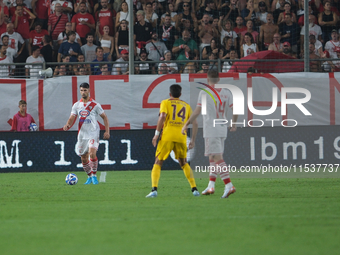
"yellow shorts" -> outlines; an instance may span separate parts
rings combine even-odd
[[[175,156],[176,159],[181,158],[186,158],[187,156],[187,147],[185,143],[181,143],[169,141],[160,140],[158,143],[156,152],[155,156],[160,160],[166,160],[173,149]]]

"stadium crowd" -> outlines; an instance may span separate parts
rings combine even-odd
[[[133,0],[133,6],[123,0],[0,0],[0,78],[7,78],[13,76],[36,78],[43,65],[36,64],[45,62],[47,67],[53,67],[54,76],[67,75],[116,75],[129,73],[128,67],[129,51],[129,34],[128,30],[129,16],[134,15],[134,55],[137,62],[134,68],[136,74],[157,74],[208,72],[210,68],[227,73],[236,60],[261,51],[272,50],[294,58],[303,58],[304,48],[304,0],[157,0]],[[340,57],[339,24],[340,0],[309,0],[309,35],[310,71],[319,72],[332,72],[340,70],[340,61],[326,60]],[[224,61],[218,70],[217,59]],[[190,60],[206,60],[200,64]],[[170,60],[184,60],[179,63]],[[58,65],[50,64],[57,61]]]

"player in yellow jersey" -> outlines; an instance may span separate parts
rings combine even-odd
[[[186,160],[187,154],[187,144],[186,146],[187,134],[183,135],[181,132],[182,128],[189,118],[191,114],[191,109],[189,104],[179,99],[182,90],[181,86],[177,84],[170,85],[170,98],[162,101],[160,108],[160,112],[156,130],[152,142],[153,146],[157,146],[155,163],[151,172],[152,186],[152,191],[145,197],[157,197],[157,189],[162,165],[164,160],[166,160],[173,149],[175,156],[184,172],[184,173],[190,184],[192,192],[194,196],[199,196],[192,170]],[[196,121],[192,123],[193,125],[193,130],[190,144],[189,145],[189,149],[193,148],[198,126]],[[157,145],[157,141],[159,137],[162,128],[164,129]]]

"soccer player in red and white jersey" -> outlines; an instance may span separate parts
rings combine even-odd
[[[81,2],[79,6],[80,12],[74,15],[71,20],[72,24],[72,30],[77,32],[79,35],[81,39],[83,45],[86,44],[86,35],[91,32],[91,29],[95,29],[95,21],[92,15],[87,12],[87,8],[85,3]]]
[[[236,190],[231,182],[226,162],[223,160],[224,144],[227,134],[228,129],[226,124],[222,125],[214,125],[214,119],[226,119],[228,109],[232,108],[233,102],[232,93],[228,90],[215,88],[215,85],[220,81],[218,72],[214,70],[210,70],[208,73],[208,84],[218,93],[222,103],[221,104],[214,91],[209,88],[205,88],[214,96],[215,102],[206,92],[202,90],[199,95],[197,106],[190,118],[183,128],[181,133],[185,133],[189,124],[193,122],[198,117],[201,112],[202,102],[202,96],[205,95],[206,101],[206,113],[203,117],[203,135],[205,143],[205,156],[209,156],[210,166],[210,172],[209,176],[210,180],[207,188],[202,193],[202,195],[207,195],[214,194],[215,190],[215,183],[218,173],[225,184],[224,194],[223,192],[222,198],[228,198],[229,195],[234,193]],[[236,125],[234,124],[237,120],[238,116],[233,114],[233,124],[229,131],[236,131]]]
[[[44,35],[48,35],[48,31],[44,29],[42,29],[42,24],[38,22],[34,24],[34,30],[31,30],[29,36],[29,43],[28,47],[30,56],[32,52],[31,51],[32,46],[39,46],[40,50],[43,46],[42,43],[42,39]]]
[[[20,100],[19,103],[19,109],[18,113],[14,115],[12,122],[12,126],[11,131],[30,131],[29,128],[30,124],[35,122],[33,118],[30,114],[26,113],[27,105],[26,101],[24,100]]]
[[[98,149],[99,143],[99,136],[100,128],[97,119],[98,115],[103,119],[105,127],[105,132],[103,136],[104,139],[110,139],[109,121],[104,111],[99,103],[90,98],[89,87],[89,83],[82,83],[80,86],[80,92],[82,99],[74,104],[72,108],[71,115],[68,120],[66,124],[63,128],[66,131],[70,129],[74,123],[77,116],[79,116],[78,135],[78,139],[76,147],[79,157],[80,155],[83,166],[84,171],[88,174],[88,178],[85,184],[99,184],[96,175],[98,165],[98,160],[96,154]]]
[[[116,12],[114,9],[112,10],[109,9],[108,0],[101,0],[102,9],[95,14],[95,18],[99,23],[99,30],[98,30],[103,36],[103,27],[105,26],[109,26],[110,31],[109,34],[110,36],[114,36],[115,32],[114,21],[116,16]]]

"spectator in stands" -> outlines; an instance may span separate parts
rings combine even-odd
[[[52,53],[53,53],[51,44],[52,42],[51,37],[48,35],[44,35],[42,39],[42,46],[43,46],[40,51],[41,56],[43,57],[46,63],[53,62],[53,58]],[[48,65],[47,68],[49,67]]]
[[[148,58],[148,54],[145,48],[142,48],[140,52],[140,56],[139,60],[145,63],[137,63],[135,66],[135,73],[138,74],[155,74],[155,65],[152,63],[150,63],[151,59]]]
[[[335,61],[330,62],[331,72],[340,72],[340,60],[335,60]],[[340,59],[340,49],[336,49],[337,59]]]
[[[20,100],[19,103],[19,109],[18,113],[15,114],[13,118],[11,130],[9,131],[18,131],[16,132],[25,131],[29,132],[29,126],[31,123],[35,123],[35,121],[31,115],[26,112],[27,108],[27,104],[26,101],[22,100]]]
[[[291,9],[291,4],[289,2],[285,2],[284,7],[284,12],[280,13],[277,24],[280,25],[280,24],[285,22],[285,15],[288,13],[292,14],[291,15],[291,19],[292,23],[296,23],[297,21],[297,19],[295,14]]]
[[[319,24],[321,27],[322,31],[323,43],[325,43],[332,38],[331,34],[333,29],[336,29],[336,25],[338,21],[338,17],[336,13],[335,12],[331,10],[331,3],[328,1],[324,1],[324,11],[319,13],[318,20]]]
[[[85,60],[85,56],[83,54],[79,54],[77,58],[78,61],[77,64],[73,65],[73,73],[74,71],[75,75],[79,75],[80,69],[84,69],[85,70],[84,73],[86,75],[90,75],[91,73],[91,68],[90,64],[84,64]]]
[[[6,49],[6,55],[13,63],[13,60],[17,53],[16,50],[10,47],[9,46],[9,36],[7,35],[3,35],[2,38],[2,44],[5,51]]]
[[[167,48],[163,42],[158,40],[158,35],[157,31],[153,31],[151,40],[150,42],[146,44],[145,48],[148,54],[148,58],[154,61],[164,60],[164,58],[163,54],[167,49]]]
[[[100,11],[103,7],[102,3],[100,3],[102,2],[98,0],[98,3],[95,4],[93,10],[94,8],[93,12],[96,13],[98,12],[96,11]],[[119,2],[120,5],[120,2],[121,1],[117,1],[115,2],[115,1],[109,0],[108,3],[108,7],[106,7],[110,10],[114,10],[112,9],[116,10],[117,8],[113,6],[116,4],[116,2],[118,2]],[[109,3],[112,2],[114,3]]]
[[[137,19],[137,23],[134,26],[134,34],[135,50],[135,54],[140,52],[140,49],[145,47],[146,43],[151,39],[151,36],[153,29],[152,25],[148,22],[146,22],[144,18],[145,14],[144,11],[139,10],[141,11],[137,11],[136,15]]]
[[[83,2],[79,5],[80,12],[76,14],[72,17],[71,23],[72,21],[72,30],[77,32],[79,35],[81,39],[82,44],[86,44],[86,35],[91,32],[91,29],[95,29],[95,21],[92,15],[87,12],[86,4]]]
[[[89,3],[89,0],[76,0],[74,4],[74,12],[77,13],[80,11],[80,3],[84,2],[86,5],[86,6],[88,13],[90,13],[91,15],[92,11],[91,3]]]
[[[189,56],[190,52],[194,52],[192,53],[196,56],[193,58],[198,59],[198,50],[196,42],[192,39],[190,38],[190,34],[188,30],[185,29],[182,33],[182,38],[180,38],[176,40],[172,49],[172,51],[174,54],[178,54],[177,60],[189,60]]]
[[[237,53],[235,49],[231,49],[233,50],[230,50],[230,56],[229,60],[228,60],[223,63],[222,72],[228,72],[234,63],[233,61],[228,61],[230,60],[234,60],[238,59],[237,57]]]
[[[315,24],[315,17],[314,15],[310,15],[309,18],[309,35],[314,35],[316,39],[317,38],[319,39],[317,40],[322,40],[322,31],[320,26]],[[304,25],[301,29],[300,34],[300,48],[303,49],[304,47],[303,48],[304,42],[305,28]]]
[[[177,20],[176,25],[178,28],[182,26],[183,26],[184,21],[189,20],[189,23],[192,23],[195,28],[197,24],[197,19],[195,13],[190,11],[190,3],[188,2],[183,2],[183,12],[178,14],[177,16]],[[176,7],[175,8],[176,10]]]
[[[315,35],[310,35],[309,38],[309,42],[315,46],[315,52],[314,52],[317,56],[321,57],[321,56],[323,52],[323,47],[321,42],[315,38]]]
[[[319,56],[315,54],[315,48],[314,44],[310,43],[309,46],[309,57],[311,61],[310,62],[310,72],[320,72],[321,70],[321,63],[322,62],[318,61],[320,58]],[[317,60],[317,61],[312,61],[313,59]]]
[[[60,64],[55,70],[57,70],[57,73],[56,71],[54,72],[54,76],[66,76],[67,74],[67,66],[64,64]]]
[[[14,25],[15,30],[23,37],[24,40],[29,39],[29,37],[30,33],[29,33],[31,25],[32,25],[36,16],[26,8],[25,9],[25,14],[24,11],[24,6],[22,5],[17,5],[15,15],[12,17],[12,21]]]
[[[248,20],[246,24],[247,30],[242,32],[241,33],[240,46],[245,43],[244,37],[246,33],[248,33],[252,34],[253,39],[256,44],[258,43],[258,39],[259,33],[257,31],[253,30],[254,26],[254,24],[252,20]]]
[[[221,13],[222,14],[224,15],[223,19],[225,20],[228,19],[232,21],[233,23],[237,23],[237,18],[240,17],[242,18],[242,25],[244,25],[243,22],[243,18],[239,15],[241,15],[239,7],[240,6],[239,1],[235,0],[230,0],[229,2],[227,1],[221,5],[220,6],[219,8]],[[237,31],[234,32],[238,33]]]
[[[68,41],[68,37],[67,36],[68,32],[72,31],[72,24],[71,22],[67,22],[65,25],[65,30],[59,34],[57,40],[58,38],[58,43],[59,45],[64,42],[67,42]],[[76,42],[81,46],[82,44],[79,34],[76,31]]]
[[[320,57],[325,60],[321,65],[321,68],[323,72],[329,72],[331,71],[331,67],[332,61],[326,60],[330,58],[330,55],[328,51],[326,50],[325,50]]]
[[[247,0],[247,7],[242,10],[241,11],[241,15],[245,21],[246,22],[250,20],[254,22],[256,21],[256,13],[254,7],[254,0]]]
[[[300,15],[302,16],[297,15],[298,21],[299,22],[297,22],[300,27],[304,26],[304,10],[302,10],[303,15]],[[309,5],[309,9],[308,7],[309,13],[309,15],[313,15],[313,11],[310,3]],[[317,20],[315,20],[315,24],[317,24]],[[303,0],[302,0],[303,2],[305,1]],[[299,14],[299,11],[298,12]]]
[[[233,42],[231,37],[225,37],[224,40],[224,46],[220,48],[219,54],[219,58],[222,59],[228,59],[230,56],[230,52],[231,50],[236,49],[234,45],[233,47]]]
[[[220,40],[222,46],[223,45],[223,41],[225,37],[229,37],[232,38],[232,41],[235,46],[237,44],[237,40],[236,40],[238,36],[236,32],[233,29],[233,23],[232,21],[228,19],[223,19],[222,21],[222,15],[219,20],[218,27],[220,34],[221,32],[221,36]]]
[[[168,74],[168,68],[166,64],[164,63],[159,63],[158,70],[158,74],[161,74],[159,75],[164,74]]]
[[[168,49],[172,49],[174,43],[178,38],[177,32],[175,28],[175,26],[173,26],[171,22],[171,18],[170,14],[165,14],[164,18],[164,22],[162,26],[159,26],[158,32],[158,36]]]
[[[189,31],[191,39],[198,41],[197,33],[196,32],[198,31],[198,27],[190,20],[183,20],[183,22],[179,23],[178,21],[176,24],[176,29],[178,33],[179,36],[179,38],[183,30],[185,30],[185,29]],[[182,24],[179,26],[177,26],[177,24]]]
[[[163,72],[165,65],[167,68],[167,73],[170,74],[177,73],[178,71],[178,67],[176,63],[172,62],[161,62],[160,64],[159,62],[158,68],[159,70],[162,66],[163,68]],[[164,61],[171,61],[172,55],[170,50],[166,50],[164,53]]]
[[[208,14],[204,14],[202,19],[201,21],[201,25],[199,25],[199,29],[198,36],[201,40],[200,49],[201,52],[205,46],[209,46],[210,44],[211,39],[214,38],[218,37],[218,32],[210,23],[211,18]]]
[[[73,10],[73,6],[71,2],[67,0],[55,0],[51,2],[50,9],[51,13],[55,13],[56,9],[56,5],[60,4],[61,8],[60,11],[68,15],[69,20],[70,18],[70,12],[71,14]]]
[[[101,74],[100,67],[100,63],[98,62],[105,62],[109,61],[105,58],[104,57],[104,52],[103,48],[99,46],[99,47],[96,48],[96,59],[95,59],[91,62],[96,62],[93,64],[91,64],[91,74],[94,75],[99,75]]]
[[[219,18],[218,17],[220,16],[216,6],[214,0],[205,0],[205,6],[200,8],[197,15],[197,19],[200,20],[204,18],[202,17],[206,14],[208,14],[212,20],[215,17]],[[183,5],[184,7],[184,4]]]
[[[114,20],[116,16],[116,12],[110,8],[110,3],[109,5],[108,0],[100,0],[101,6],[101,10],[100,8],[98,12],[94,12],[96,13],[95,15],[97,23],[98,30],[95,32],[99,32],[102,35],[104,35],[104,29],[103,31],[104,26],[108,26],[109,28],[109,34],[110,36],[114,36],[115,32]]]
[[[128,62],[129,60],[129,54],[128,50],[124,49],[123,49],[120,54],[121,57],[114,62],[117,64],[113,64],[113,66],[111,74],[113,75],[117,75],[128,74],[128,68],[129,64],[127,63],[119,63],[122,62]]]
[[[253,37],[251,33],[246,33],[244,36],[244,40],[245,42],[241,47],[240,49],[241,57],[242,58],[259,51],[258,46],[254,41]]]
[[[238,38],[239,41],[240,40],[241,36],[241,33],[245,31],[247,31],[247,27],[244,25],[244,21],[242,17],[240,16],[239,15],[236,19],[236,27],[233,29],[236,33],[238,37]],[[241,43],[238,41],[238,45]]]
[[[332,39],[326,42],[325,46],[325,50],[327,50],[329,52],[330,56],[330,58],[337,58],[337,56],[336,51],[340,49],[340,45],[339,36],[337,29],[333,29],[331,32],[331,37]]]
[[[6,32],[1,35],[1,39],[4,35],[7,35],[9,38],[9,44],[8,46],[14,49],[16,53],[15,58],[20,59],[20,58],[25,46],[25,42],[21,35],[19,33],[15,32],[14,31],[14,27],[13,23],[8,23],[7,26],[7,32]],[[20,50],[18,50],[19,44],[20,42],[21,46]],[[14,62],[16,62],[15,60]]]
[[[7,6],[4,5],[3,1],[1,1],[0,4],[0,35],[6,32],[8,22],[9,18],[8,14],[8,10]],[[7,15],[5,12],[3,11],[7,11]]]
[[[72,75],[74,74],[73,70],[74,66],[69,64],[70,62],[70,56],[68,55],[66,55],[62,57],[62,64],[63,62],[66,66],[66,75]],[[58,65],[57,67],[56,65],[54,72],[54,76],[58,75],[59,69]]]
[[[48,27],[48,16],[49,2],[45,0],[32,0],[31,4],[32,6],[32,10],[33,14],[37,17],[35,21],[41,24],[42,29],[46,30]]]
[[[103,35],[99,34],[97,30],[97,34],[102,47],[104,51],[104,58],[110,61],[111,61],[113,52],[114,52],[114,39],[113,37],[108,34],[110,34],[110,30],[109,26],[104,26],[103,29]],[[99,29],[99,26],[96,28]]]
[[[270,44],[268,48],[268,50],[272,50],[277,51],[281,53],[283,52],[283,43],[280,42],[281,38],[280,34],[279,33],[275,33],[273,37],[273,43]]]
[[[44,63],[45,61],[43,57],[41,56],[40,55],[40,50],[39,46],[33,46],[32,49],[32,55],[27,58],[26,63],[29,65],[25,65],[26,71],[26,77],[35,78],[39,78],[39,70],[40,72],[43,68],[43,65],[30,65],[28,64],[35,63]]]
[[[283,51],[282,53],[289,56],[296,58],[296,55],[292,50],[291,46],[289,42],[284,42],[283,45]]]
[[[256,30],[259,31],[261,26],[267,23],[267,13],[268,15],[266,4],[264,1],[262,1],[258,3],[259,10],[260,11],[256,12],[256,19],[255,23],[256,27]],[[255,7],[254,9],[256,9]],[[272,19],[273,21],[273,18]]]
[[[168,15],[170,15],[170,21],[171,26],[172,26],[175,27],[176,23],[178,16],[177,18],[178,13],[174,11],[174,4],[169,2],[168,1],[166,9],[166,13],[164,13],[161,17],[161,27],[165,22],[165,17]],[[167,26],[170,26],[168,23],[167,21]]]
[[[109,67],[108,64],[100,64],[101,75],[109,75],[112,73],[109,71]]]
[[[13,75],[14,68],[15,70],[15,65],[11,65],[13,62],[11,58],[7,56],[6,55],[6,49],[7,47],[3,45],[0,45],[0,78],[8,78],[12,73]],[[7,65],[1,65],[3,64],[9,64]]]
[[[273,22],[273,17],[272,13],[268,13],[266,19],[267,19],[267,23],[263,24],[260,28],[259,45],[262,50],[268,50],[269,45],[273,42],[273,38],[274,34],[279,33],[279,27],[275,24]]]
[[[120,23],[120,25],[117,32],[116,31],[115,42],[115,46],[117,58],[120,58],[120,54],[123,49],[124,49],[128,50],[129,46],[129,32],[127,26],[128,22],[126,20],[122,20]]]
[[[209,56],[208,57],[209,61],[210,60],[209,64],[209,68],[207,69],[211,70],[215,70],[218,71],[218,63],[214,60],[217,60],[218,56],[219,55],[212,53],[214,52],[210,52]]]
[[[87,43],[82,46],[81,47],[81,51],[85,58],[85,62],[92,62],[96,57],[96,49],[98,46],[94,44],[93,43],[94,37],[92,33],[88,33],[86,36],[86,39]]]
[[[186,64],[185,65],[183,68],[182,74],[183,73],[196,73],[196,66],[194,62],[190,62]]]
[[[274,23],[277,24],[278,22],[278,21],[280,14],[284,12],[285,10],[284,5],[285,7],[286,0],[278,0],[279,8],[273,7],[275,8],[272,8],[274,20]],[[273,1],[273,5],[274,3],[276,1]]]
[[[116,20],[115,24],[116,30],[120,25],[120,24],[124,19],[124,22],[129,21],[129,13],[128,4],[126,2],[122,2],[121,5],[120,10],[117,14],[116,16]],[[104,0],[102,1],[106,1],[108,0]]]
[[[208,59],[211,52],[215,54],[216,56],[219,55],[220,47],[219,39],[215,38],[212,38],[210,42],[210,45],[203,48],[202,55],[202,59]]]
[[[290,45],[292,50],[296,55],[297,52],[297,47],[299,39],[300,29],[300,28],[297,24],[292,22],[291,15],[290,13],[286,13],[284,22],[280,24],[279,29],[281,36],[281,41],[284,42],[289,42]]]
[[[75,62],[77,61],[77,57],[81,52],[80,46],[76,41],[75,43],[76,36],[76,32],[72,31],[71,31],[67,33],[68,41],[61,44],[59,49],[58,52],[58,62],[60,62],[63,55],[70,55],[70,62]]]
[[[150,23],[152,26],[153,27],[155,28],[157,25],[158,16],[154,11],[152,7],[152,3],[151,2],[147,2],[146,4],[145,13],[145,21]]]
[[[204,62],[203,64],[202,62],[201,69],[201,70],[196,73],[208,73],[209,69],[209,63]]]
[[[81,75],[89,75],[86,73],[86,69],[84,67],[80,67],[78,70],[76,75],[80,76]]]
[[[49,15],[48,22],[48,32],[50,36],[51,34],[52,40],[56,42],[58,39],[58,35],[63,32],[67,22],[68,22],[68,18],[67,15],[62,13],[62,7],[60,3],[56,3],[58,4],[55,4],[55,11],[54,13]],[[72,25],[71,23],[70,30],[72,29]],[[55,46],[58,44],[54,43],[53,45]]]
[[[29,34],[29,42],[28,46],[29,54],[30,56],[32,52],[31,51],[32,46],[34,46],[36,45],[40,47],[40,50],[43,46],[42,41],[42,37],[43,39],[44,35],[48,35],[48,34],[47,30],[43,29],[42,28],[42,24],[40,23],[35,23],[34,26],[34,30],[31,30]]]

